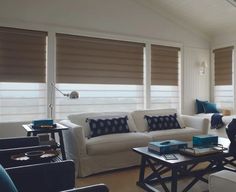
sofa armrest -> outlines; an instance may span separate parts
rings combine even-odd
[[[88,186],[85,187],[77,188],[69,190],[63,191],[64,192],[109,192],[109,190],[105,184],[97,184]]]
[[[182,115],[180,116],[182,120],[183,121],[185,126],[188,127],[196,128],[202,130],[203,135],[204,134],[207,134],[209,129],[209,119],[200,117],[190,116],[186,115]]]
[[[83,156],[87,154],[86,147],[86,139],[84,131],[82,126],[73,123],[69,120],[63,120],[59,122],[69,128],[69,130],[63,132],[65,141],[65,146],[67,150],[66,151],[70,153],[70,152],[73,152],[73,154],[78,154],[75,156],[81,155],[79,156]],[[72,154],[68,154],[70,155]]]
[[[236,187],[236,173],[231,171],[226,170],[222,170],[222,171],[217,172],[210,175],[209,176],[209,192],[214,192],[231,191],[235,191]]]

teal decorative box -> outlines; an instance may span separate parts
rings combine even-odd
[[[162,155],[160,154],[172,153],[178,151],[178,150],[183,148],[187,148],[187,142],[175,140],[167,140],[163,141],[159,141],[149,142],[148,146],[148,150],[151,152],[152,152]]]
[[[33,126],[37,126],[35,127],[39,126],[38,127],[46,125],[51,126],[53,125],[53,120],[35,120],[32,122]]]
[[[193,147],[208,147],[213,145],[217,145],[218,143],[218,136],[210,135],[199,135],[197,136],[193,136]]]

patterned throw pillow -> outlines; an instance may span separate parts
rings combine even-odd
[[[177,118],[177,114],[176,113],[172,115],[160,116],[151,116],[145,115],[144,117],[147,121],[149,129],[149,131],[163,130],[170,129],[176,129],[181,128],[178,122]]]
[[[128,121],[127,123],[128,118],[126,115],[125,117],[121,117],[106,119],[93,119],[87,118],[86,122],[87,121],[88,121],[90,128],[90,137],[95,137],[103,135],[118,133],[125,133],[129,132]]]

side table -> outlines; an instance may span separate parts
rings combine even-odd
[[[25,130],[26,130],[27,134],[27,136],[37,136],[39,134],[46,133],[50,133],[51,137],[51,138],[55,140],[55,133],[57,133],[59,137],[59,143],[61,143],[57,145],[57,148],[60,148],[63,160],[66,160],[66,156],[65,152],[63,136],[62,131],[64,130],[68,130],[68,127],[65,126],[58,123],[55,124],[58,125],[54,128],[48,128],[34,129],[32,128],[32,124],[26,124],[22,125]]]

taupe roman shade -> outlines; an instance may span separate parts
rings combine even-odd
[[[178,85],[178,53],[180,50],[180,48],[174,47],[165,46],[157,45],[151,45],[151,84],[154,85],[174,85],[172,86]]]
[[[80,36],[76,36],[63,34],[56,34],[57,60],[57,83],[78,83],[101,84],[136,84],[138,85],[143,84],[143,50],[144,44],[122,41],[104,39]]]
[[[231,47],[227,47],[213,50],[214,55],[215,73],[215,85],[232,85],[232,63],[233,49],[234,47],[232,45]]]
[[[46,40],[47,34],[46,32],[18,29],[12,28],[0,27],[0,82],[45,82],[46,64]]]

